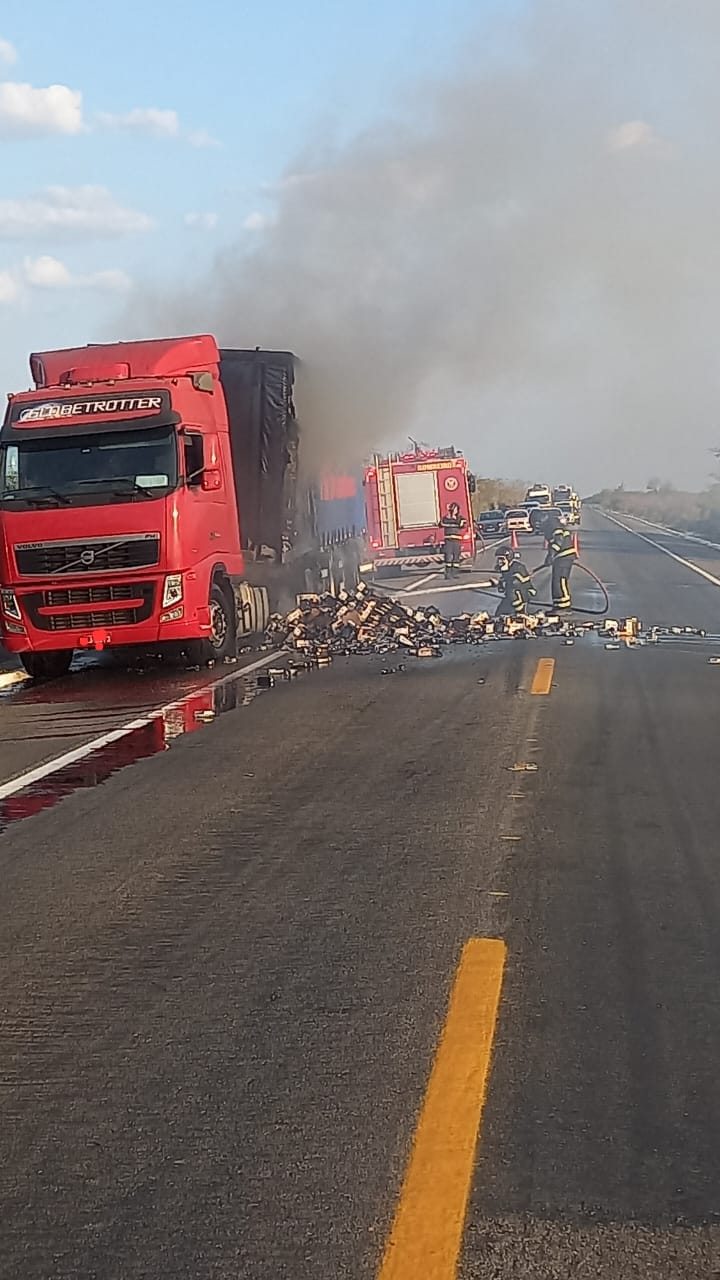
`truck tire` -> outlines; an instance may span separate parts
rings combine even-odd
[[[37,680],[51,680],[60,678],[68,673],[72,661],[73,653],[72,649],[46,652],[28,652],[19,654],[24,670],[33,678]]]
[[[231,592],[218,582],[214,582],[211,587],[210,602],[212,632],[209,642],[212,658],[220,662],[227,658],[236,656],[236,634],[234,608]]]
[[[359,565],[360,561],[357,551],[348,544],[341,547],[332,549],[330,555],[328,564],[329,576],[328,586],[331,593],[336,595],[341,590],[352,592],[357,586],[360,580]]]
[[[209,638],[190,641],[184,646],[186,659],[192,666],[203,666],[212,661],[223,662],[226,658],[236,656],[236,633],[234,612],[229,592],[218,582],[214,582],[211,587],[209,604],[210,608],[212,632]]]
[[[270,616],[269,594],[266,587],[256,587],[244,582],[235,587],[236,625],[237,635],[249,640],[258,639],[263,636]]]

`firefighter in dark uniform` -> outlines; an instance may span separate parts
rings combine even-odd
[[[557,610],[568,610],[573,606],[569,585],[570,575],[577,553],[573,536],[568,528],[565,515],[553,520],[549,520],[546,525],[546,534],[548,546],[546,558],[543,564],[552,566],[552,594],[553,608]]]
[[[496,610],[495,616],[512,616],[519,617],[527,613],[530,600],[536,593],[528,570],[517,551],[504,551],[499,553],[495,568],[500,574],[498,585],[502,598]]]
[[[462,534],[466,526],[466,522],[460,511],[458,503],[454,502],[449,505],[447,513],[439,522],[439,527],[443,529],[445,538],[444,547],[445,571],[445,578],[453,576],[460,561]]]

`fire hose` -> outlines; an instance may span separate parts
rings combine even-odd
[[[601,591],[604,598],[604,606],[601,610],[585,609],[573,606],[567,611],[590,616],[604,616],[608,613],[610,605],[609,595],[605,586],[598,576],[587,566],[576,560],[574,567],[582,571],[592,578]],[[533,604],[539,607],[547,609],[554,609],[555,605],[551,602],[533,600]],[[471,590],[498,597],[500,593],[488,591],[486,588],[474,587]],[[544,569],[550,569],[551,565],[541,564],[531,571],[531,577]]]

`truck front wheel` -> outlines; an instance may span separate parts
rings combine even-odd
[[[73,655],[72,649],[46,652],[26,652],[19,654],[22,664],[28,674],[36,680],[48,680],[57,679],[68,673],[71,664]]]
[[[234,657],[237,653],[234,608],[229,594],[220,583],[214,582],[211,587],[210,602],[211,635],[206,639],[190,641],[185,646],[186,659],[193,665],[201,666],[211,661],[221,662],[230,657]]]
[[[212,654],[216,661],[222,661],[236,654],[236,644],[234,603],[229,591],[217,582],[212,585],[210,599],[211,630],[210,643]]]

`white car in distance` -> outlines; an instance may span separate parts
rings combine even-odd
[[[506,526],[509,532],[531,532],[532,530],[528,510],[521,508],[515,508],[507,511],[505,515]]]

